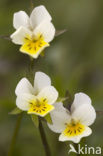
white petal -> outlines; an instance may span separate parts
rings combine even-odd
[[[20,94],[20,96],[25,93],[34,94],[34,90],[32,86],[29,81],[25,78],[22,78],[17,85],[17,86],[15,90],[15,93],[18,97]]]
[[[80,106],[84,104],[91,104],[91,100],[89,96],[83,93],[78,93],[76,94],[75,95],[74,100],[72,106],[71,107],[71,111],[73,111]]]
[[[50,21],[52,20],[50,19],[52,19],[50,15],[44,6],[40,5],[42,6],[39,6],[35,8],[34,9],[31,14],[30,17],[30,22],[32,26],[33,29],[43,21],[45,20]]]
[[[50,104],[54,104],[54,101],[55,103],[58,97],[58,93],[56,89],[52,86],[47,86],[49,87],[46,87],[43,89],[41,91],[38,95],[38,98],[42,98],[42,97],[46,99],[47,99],[49,105]]]
[[[10,37],[12,40],[12,42],[16,43],[14,44],[18,44],[22,45],[24,42],[24,38],[28,36],[31,36],[33,34],[31,33],[33,32],[29,31],[30,30],[24,27],[20,27],[18,30],[13,33]]]
[[[84,125],[88,126],[94,123],[94,122],[96,118],[96,114],[95,110],[92,105],[86,104],[79,106],[72,114],[72,118],[76,120],[78,120]]]
[[[69,112],[66,112],[68,111],[64,108],[62,103],[60,101],[59,103],[55,103],[54,105],[55,109],[51,112],[50,113],[50,114],[53,124],[51,124],[47,123],[50,129],[55,132],[57,133],[61,133],[63,130],[64,132],[64,130],[66,127],[66,122],[67,124],[70,120],[70,116]]]
[[[86,127],[85,131],[80,135],[72,137],[65,136],[63,133],[59,136],[59,141],[65,142],[63,141],[73,141],[75,143],[79,143],[82,137],[86,137],[90,135],[92,132],[92,130],[88,127]]]
[[[27,27],[27,29],[30,25],[29,22],[29,18],[27,14],[25,13],[27,12],[21,11],[14,13],[13,20],[13,25],[15,29],[17,29],[22,26]]]
[[[19,96],[17,96],[16,103],[17,107],[22,110],[25,111],[29,110],[30,107],[29,102],[34,99],[35,99],[35,96],[34,96],[30,94],[24,94],[26,93],[23,94]]]
[[[34,80],[34,88],[37,94],[38,93],[43,89],[43,88],[51,85],[51,81],[49,76],[42,72],[36,72]]]
[[[44,21],[40,23],[34,30],[34,35],[37,36],[39,34],[43,35],[45,42],[49,42],[48,43],[53,40],[53,39],[55,35],[55,29],[53,24],[49,21]]]

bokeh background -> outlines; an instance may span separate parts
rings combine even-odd
[[[19,45],[14,45],[11,41],[0,38],[0,156],[6,156],[7,154],[13,132],[16,122],[18,116],[12,116],[8,114],[15,106],[15,101],[16,97],[14,91],[17,84],[20,79],[25,76],[28,77],[33,83],[33,78],[36,71],[42,71],[46,73],[51,77],[53,85],[57,88],[61,97],[65,96],[65,91],[69,89],[69,91],[73,97],[76,92],[83,92],[87,94],[91,97],[94,107],[98,110],[103,110],[103,0],[48,0],[33,0],[34,7],[42,4],[45,5],[48,10],[52,16],[54,24],[57,30],[63,29],[67,29],[67,32],[55,38],[50,47],[45,50],[45,57],[39,57],[34,63],[34,69],[31,74],[29,70],[30,60],[28,56],[23,54],[19,52]],[[31,120],[30,116],[25,113],[23,117],[13,156],[45,156],[44,150],[41,141],[38,129],[36,129]],[[9,35],[15,31],[12,25],[13,13],[21,10],[25,10],[29,15],[31,6],[31,0],[0,0],[0,35]],[[47,138],[49,141],[50,148],[53,156],[68,156],[69,142],[62,143],[58,141],[58,135],[49,130],[49,129],[45,123],[44,124]],[[96,122],[91,126],[93,130],[93,134],[89,137],[85,139],[85,143],[89,146],[97,147],[98,146],[103,147],[103,114],[97,116]]]

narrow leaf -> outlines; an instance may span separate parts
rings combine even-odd
[[[15,108],[10,112],[9,113],[9,114],[14,115],[16,115],[22,113],[22,109],[21,111],[20,109],[16,107],[17,108]]]
[[[38,128],[39,124],[38,116],[33,114],[34,115],[31,115],[32,120],[35,126]]]
[[[55,34],[55,38],[56,37],[66,32],[68,30],[66,29],[62,30],[57,30]]]
[[[11,40],[10,36],[8,35],[0,35],[1,40],[2,39]]]
[[[52,124],[52,120],[50,114],[48,114],[44,117],[45,119],[48,123]]]
[[[96,113],[99,115],[103,115],[103,110],[96,110]]]

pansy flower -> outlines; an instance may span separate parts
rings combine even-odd
[[[25,78],[22,78],[19,83],[18,83],[16,88],[15,93],[17,97],[16,100],[16,104],[18,108],[24,111],[27,111],[28,114],[34,114],[38,115],[42,117],[44,116],[53,110],[54,108],[53,104],[55,103],[58,97],[58,93],[54,87],[52,86],[51,85],[51,81],[49,77],[45,74],[41,72],[36,72],[34,80],[34,86],[32,86],[30,82]]]
[[[49,128],[53,131],[57,133],[61,133],[59,137],[59,141],[72,141],[76,143],[78,143],[81,139],[83,137],[89,136],[92,132],[91,128],[89,126],[93,124],[95,120],[96,116],[96,114],[95,110],[91,104],[91,100],[86,94],[82,93],[77,93],[79,94],[75,94],[74,102],[73,103],[71,107],[70,111],[65,108],[61,102],[55,104],[55,110],[54,110],[50,113],[52,120],[53,124],[50,124],[48,123]]]
[[[55,35],[55,29],[51,21],[52,19],[52,18],[44,6],[42,6],[42,5],[35,8],[34,9],[31,14],[30,17],[25,13],[27,12],[21,11],[14,13],[13,21],[13,25],[16,30],[10,37],[11,37],[13,43],[14,42],[16,44],[21,45],[20,50],[21,52],[29,55],[34,58],[37,58],[39,55],[44,49],[45,48],[49,46],[51,44],[49,44],[53,39]]]

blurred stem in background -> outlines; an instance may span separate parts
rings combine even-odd
[[[39,129],[41,138],[44,148],[46,156],[51,156],[51,154],[48,143],[46,137],[42,123],[41,119],[39,117]]]
[[[24,113],[19,114],[17,119],[16,124],[13,135],[11,141],[10,147],[8,152],[8,156],[13,156],[14,147],[16,142],[17,137],[20,127],[21,120],[23,115],[21,115]],[[30,75],[33,71],[34,66],[33,68],[34,63],[34,59],[30,58],[30,63],[28,68],[29,72]]]
[[[10,147],[8,152],[8,156],[13,156],[14,147],[15,145],[18,134],[20,127],[21,120],[22,118],[22,114],[24,113],[21,113],[20,115],[19,113],[16,124],[13,135],[11,141]]]

